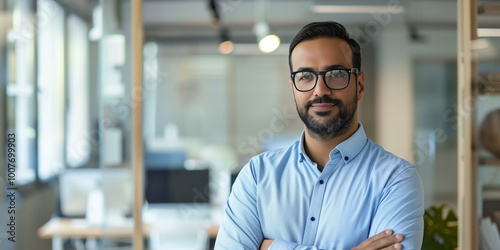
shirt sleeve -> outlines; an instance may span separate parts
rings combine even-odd
[[[415,167],[411,166],[400,173],[384,188],[384,192],[372,221],[372,225],[370,229],[369,238],[386,229],[391,229],[396,233],[401,233],[404,237],[402,244],[404,249],[416,249],[420,250],[422,244],[424,225],[423,221],[424,207],[424,201],[423,186],[417,171]]]
[[[251,160],[240,172],[233,186],[232,191],[227,201],[222,220],[220,229],[217,236],[215,244],[215,250],[232,250],[249,249],[254,250],[259,248],[264,238],[263,235],[257,210],[256,177],[255,169]]]

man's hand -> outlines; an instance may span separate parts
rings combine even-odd
[[[402,234],[398,234],[392,235],[394,231],[387,229],[380,233],[371,237],[363,242],[352,250],[392,250],[396,249],[398,250],[402,249],[402,245],[400,243],[404,238]]]
[[[363,242],[352,250],[401,250],[402,246],[400,243],[404,238],[402,234],[393,235],[393,230],[387,229],[380,233],[371,237]],[[274,240],[264,239],[260,247],[260,250],[268,250]]]
[[[264,239],[260,247],[260,250],[268,250],[271,245],[272,244],[274,240],[266,239]]]

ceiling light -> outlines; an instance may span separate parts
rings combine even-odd
[[[229,31],[228,29],[223,27],[219,29],[219,33],[221,42],[219,45],[219,52],[222,54],[228,54],[232,52],[234,48],[233,42],[231,40],[229,36]]]
[[[268,53],[272,52],[278,48],[280,44],[280,40],[278,36],[270,33],[269,29],[269,25],[264,21],[259,21],[261,22],[257,22],[254,26],[254,32],[256,35],[258,43],[259,49],[264,53]]]
[[[234,48],[233,42],[229,40],[227,41],[225,41],[219,44],[219,52],[222,54],[228,54],[232,52]]]
[[[280,40],[278,36],[276,35],[271,34],[264,37],[260,40],[259,45],[258,45],[260,50],[264,53],[268,53],[272,52],[278,48],[280,44]]]
[[[312,5],[312,11],[316,13],[386,13],[399,14],[405,11],[403,6],[395,6],[397,7],[392,6],[372,5]]]

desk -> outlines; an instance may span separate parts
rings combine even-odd
[[[131,238],[133,234],[132,224],[123,225],[119,227],[117,226],[109,226],[101,227],[88,225],[84,219],[56,218],[52,218],[38,230],[38,236],[43,239],[52,239],[53,247],[54,250],[63,250],[63,238],[87,238],[91,237],[98,238]],[[143,224],[143,236],[148,237],[150,233],[150,224]]]
[[[84,219],[56,218],[52,218],[38,230],[38,236],[43,239],[52,239],[53,247],[54,250],[63,250],[63,238],[87,238],[91,237],[98,238],[132,238],[132,227],[131,225],[123,227],[105,227],[105,228],[88,225]],[[206,229],[209,237],[215,240],[220,226],[211,226]],[[147,238],[149,235],[152,227],[148,224],[143,224],[143,235]]]

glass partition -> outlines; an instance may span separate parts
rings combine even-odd
[[[424,184],[425,194],[425,203],[426,207],[434,205],[446,204],[452,208],[456,208],[456,193],[457,177],[456,162],[457,156],[456,145],[457,141],[456,134],[456,68],[456,63],[451,60],[427,60],[421,59],[414,62],[415,83],[414,87],[415,101],[415,151],[414,160]]]
[[[99,49],[98,71],[99,123],[100,146],[99,151],[99,166],[102,178],[101,188],[102,196],[102,237],[100,249],[115,249],[121,247],[131,249],[133,244],[133,216],[134,190],[141,187],[134,187],[132,165],[132,107],[142,100],[142,93],[132,91],[132,62],[131,54],[132,48],[131,1],[117,1],[101,0],[94,9],[91,33],[97,38]],[[107,237],[114,234],[114,237]]]
[[[5,63],[5,73],[2,80],[6,86],[5,90],[6,98],[5,106],[6,132],[14,136],[16,144],[16,185],[21,185],[34,181],[36,176],[35,169],[37,162],[37,154],[36,150],[37,140],[37,110],[36,72],[35,63],[35,33],[33,28],[34,18],[35,2],[30,0],[13,1],[7,5],[8,10],[11,14],[12,20],[5,18],[3,23],[5,31],[4,58],[1,58]]]

